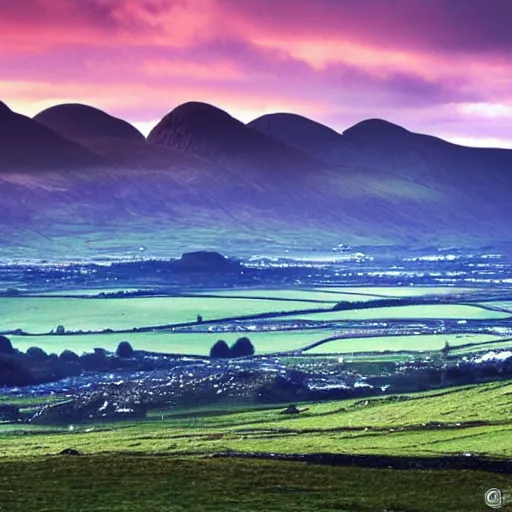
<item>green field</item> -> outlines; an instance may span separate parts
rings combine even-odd
[[[320,512],[328,511],[349,512],[413,511],[418,512],[484,512],[486,508],[483,499],[484,493],[491,487],[510,488],[510,476],[472,471],[406,471],[344,467],[312,466],[297,462],[197,458],[112,455],[74,457],[41,457],[0,461],[0,506],[10,512],[186,512]]]
[[[346,293],[335,293],[314,289],[307,290],[305,289],[241,289],[204,291],[203,294],[213,294],[222,297],[239,297],[250,298],[292,300],[318,301],[335,304],[341,301],[358,302],[362,302],[379,299],[382,296],[374,295],[372,292],[364,293],[362,289],[357,293],[348,288]]]
[[[284,416],[279,414],[281,407],[248,407],[239,411],[220,405],[197,410],[172,410],[155,412],[145,421],[77,427],[71,432],[54,433],[50,436],[44,432],[37,434],[37,427],[31,429],[31,435],[18,437],[13,443],[12,430],[0,436],[0,455],[10,457],[55,453],[69,446],[89,454],[108,453],[114,451],[141,453],[179,453],[185,451],[208,453],[230,449],[238,451],[288,453],[303,453],[390,454],[403,456],[422,455],[429,456],[455,454],[466,452],[481,456],[512,457],[512,419],[510,415],[512,400],[512,380],[401,396],[399,401],[389,397],[346,400],[307,404],[309,410],[297,416]],[[425,428],[431,422],[438,424],[433,428]],[[477,421],[484,423],[475,425],[470,424]]]
[[[213,344],[221,338],[231,345],[238,337],[248,336],[254,344],[257,354],[262,354],[293,350],[299,350],[310,344],[332,336],[335,331],[323,329],[309,330],[295,330],[276,332],[182,333],[162,331],[145,333],[75,335],[65,336],[39,336],[35,337],[17,336],[9,336],[15,348],[24,351],[30,347],[37,346],[49,353],[60,353],[65,349],[70,349],[77,353],[89,352],[97,346],[114,352],[121,341],[129,341],[134,349],[159,352],[176,353],[192,355],[208,355]]]
[[[313,330],[301,330],[254,332],[213,332],[197,333],[161,331],[145,333],[115,334],[93,334],[61,336],[9,336],[14,347],[22,351],[34,346],[38,346],[47,352],[60,354],[65,348],[80,354],[84,352],[91,352],[93,348],[100,347],[114,352],[121,341],[129,341],[133,349],[167,353],[177,353],[187,355],[208,355],[210,349],[215,342],[222,338],[230,345],[241,336],[248,336],[255,347],[257,355],[291,351],[299,351],[314,343],[336,335],[338,331],[330,329],[315,329]],[[448,342],[456,354],[458,345],[474,344],[473,346],[464,348],[461,353],[471,351],[480,347],[488,349],[510,347],[511,341],[503,341],[497,336],[479,334],[390,336],[359,338],[348,338],[329,341],[306,351],[305,354],[323,354],[398,351],[439,351]]]
[[[368,295],[372,295],[376,298],[395,297],[416,297],[432,295],[449,295],[454,294],[469,293],[477,291],[477,289],[471,288],[450,287],[442,286],[434,286],[430,287],[424,286],[381,287],[377,287],[370,286],[366,287],[328,287],[316,288],[316,290],[337,294],[340,293],[350,293]]]
[[[59,427],[14,425],[0,426],[0,506],[11,512],[39,510],[57,512],[189,511],[308,511],[312,510],[449,512],[484,511],[483,494],[491,487],[510,489],[510,475],[466,470],[400,470],[321,466],[273,460],[211,458],[211,454],[231,451],[282,454],[318,453],[411,456],[467,455],[503,459],[512,457],[512,380],[415,394],[302,404],[310,409],[297,416],[280,415],[282,406],[234,406],[220,404],[191,409],[171,409],[152,412],[145,421],[78,425],[71,431],[67,426]],[[80,450],[81,457],[57,456],[59,452],[68,448]]]
[[[512,301],[490,301],[488,302],[482,302],[481,305],[486,306],[497,307],[505,309],[510,310],[512,311]]]
[[[493,343],[487,343],[471,345],[470,347],[466,347],[458,348],[456,347],[452,350],[450,352],[451,355],[462,355],[470,353],[474,353],[484,351],[494,350],[501,349],[508,349],[512,348],[512,341],[510,338],[506,338],[499,342]]]
[[[35,298],[21,297],[19,298],[0,298],[0,330],[10,330],[21,329],[33,333],[46,333],[60,325],[70,330],[131,329],[135,327],[154,326],[188,322],[195,322],[198,314],[203,316],[204,321],[215,319],[273,312],[290,311],[326,307],[306,302],[240,299],[225,299],[201,297],[157,297],[110,299],[91,299]]]
[[[496,340],[498,343],[500,338],[496,336],[481,334],[437,334],[433,335],[394,336],[359,338],[349,338],[331,341],[324,343],[305,352],[307,354],[352,353],[362,352],[403,351],[437,351],[442,349],[447,341],[452,348],[458,345],[477,344]]]
[[[473,306],[454,304],[445,304],[439,305],[420,305],[398,306],[379,308],[373,308],[353,310],[291,315],[286,317],[288,320],[299,319],[303,320],[330,321],[348,321],[371,320],[402,319],[500,319],[509,318],[512,314],[504,312],[492,311]]]

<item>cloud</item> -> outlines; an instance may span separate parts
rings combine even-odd
[[[0,0],[0,98],[19,111],[32,115],[52,104],[71,101],[91,104],[146,127],[181,102],[194,99],[213,103],[245,121],[271,111],[295,111],[341,130],[362,119],[372,117],[386,118],[415,130],[459,140],[500,140],[512,147],[512,140],[504,136],[512,107],[512,34],[507,25],[512,16],[512,3],[507,0],[338,0],[26,0],[19,2]]]

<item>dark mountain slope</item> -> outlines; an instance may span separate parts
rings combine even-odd
[[[0,171],[8,171],[29,170],[82,168],[101,165],[103,161],[79,144],[61,136],[52,130],[29,118],[11,111],[5,104],[1,102],[0,107]]]
[[[266,135],[245,125],[225,112],[213,106],[198,102],[188,102],[176,108],[163,118],[161,122],[152,130],[148,137],[148,142],[196,154],[233,169],[257,170],[262,173],[294,174],[298,176],[305,172],[313,172],[322,165],[296,149],[289,147]]]
[[[494,217],[500,223],[505,215],[512,215],[511,204],[507,197],[512,188],[512,150],[472,148],[455,145],[435,137],[414,133],[392,123],[378,119],[370,119],[357,124],[340,134],[320,124],[303,117],[290,114],[269,114],[253,121],[248,125],[293,146],[297,147],[331,167],[340,169],[339,173],[345,176],[358,174],[366,186],[378,179],[391,192],[409,194],[413,188],[435,196],[443,195],[449,200],[437,206],[445,210],[445,216],[470,213],[480,221]]]
[[[34,117],[35,120],[48,127],[63,136],[67,138],[79,141],[84,138],[117,138],[126,140],[144,142],[145,138],[139,131],[127,122],[123,120],[110,115],[103,111],[90,106],[79,104],[62,104],[47,109],[41,112]]]
[[[439,178],[456,181],[461,178],[467,179],[482,172],[486,175],[489,169],[495,178],[512,169],[512,150],[475,148],[459,146],[432,136],[414,133],[400,126],[381,119],[369,119],[356,124],[341,134],[321,124],[304,117],[293,114],[279,113],[262,116],[250,122],[249,126],[302,151],[330,166],[343,167],[360,171],[367,169],[371,173],[389,171],[395,175],[406,175],[410,180],[421,175],[425,178],[435,180]]]
[[[325,248],[342,242],[353,245],[400,244],[415,246],[446,244],[492,245],[493,241],[512,238],[509,221],[512,216],[509,151],[466,149],[432,137],[418,135],[381,120],[368,120],[341,134],[296,115],[265,116],[271,135],[247,126],[217,108],[201,103],[187,103],[170,112],[151,132],[148,143],[137,138],[102,135],[77,138],[110,165],[93,168],[83,165],[67,173],[68,167],[54,166],[35,172],[3,173],[0,177],[0,235],[6,248],[15,247],[19,254],[107,254],[138,251],[141,245],[160,255],[180,254],[184,251],[207,248],[235,254],[244,251],[255,252],[277,247]],[[49,136],[91,155],[85,148],[61,137],[35,121],[17,115],[0,104],[0,117],[10,121],[4,125],[15,126],[19,119]],[[25,153],[33,146],[27,142]]]

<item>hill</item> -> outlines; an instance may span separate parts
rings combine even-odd
[[[314,172],[321,164],[303,153],[245,125],[217,107],[205,103],[195,102],[188,102],[177,107],[168,114],[153,128],[148,137],[149,143],[197,154],[237,172],[257,171],[263,174],[280,173],[274,179],[282,175],[293,174],[297,179],[303,172]]]
[[[296,114],[279,113],[266,115],[249,122],[248,126],[260,131],[292,147],[297,148],[329,166],[348,167],[367,174],[384,173],[406,178],[410,181],[431,182],[443,181],[439,185],[444,186],[469,180],[484,182],[491,186],[490,176],[502,184],[510,178],[510,170],[512,166],[512,150],[477,148],[459,146],[429,135],[417,134],[391,122],[380,119],[367,119],[347,129],[341,134],[317,122]],[[483,174],[485,179],[481,180]]]
[[[63,104],[48,108],[35,116],[33,119],[50,128],[64,137],[75,140],[79,140],[85,138],[117,138],[127,140],[143,142],[145,138],[138,130],[124,120],[117,118],[91,106],[79,104]]]
[[[0,207],[0,234],[4,243],[0,252],[35,255],[132,253],[142,246],[150,248],[153,255],[178,255],[186,251],[210,249],[230,254],[252,253],[283,248],[329,248],[340,243],[355,245],[399,245],[410,247],[445,245],[483,246],[509,240],[512,203],[509,198],[512,151],[460,147],[433,137],[417,134],[383,120],[367,120],[341,133],[296,114],[277,114],[264,116],[246,126],[222,110],[204,103],[188,102],[174,109],[157,124],[145,142],[132,126],[89,106],[65,105],[51,108],[35,117],[39,122],[14,113],[6,105],[0,105],[0,168],[18,172],[0,175],[3,197]],[[50,121],[60,134],[40,123]]]
[[[298,148],[330,167],[339,169],[345,178],[357,174],[360,179],[361,192],[368,197],[380,190],[385,201],[389,203],[393,196],[402,196],[404,200],[399,207],[407,209],[409,215],[424,215],[427,229],[424,233],[442,231],[444,226],[451,230],[466,232],[495,233],[495,237],[501,237],[505,229],[505,218],[510,217],[512,210],[506,190],[510,189],[512,164],[512,150],[472,148],[455,145],[435,137],[415,133],[395,124],[379,119],[368,119],[353,126],[340,134],[321,124],[301,116],[280,113],[262,116],[247,125],[289,145]]]
[[[102,161],[85,148],[77,143],[61,136],[52,130],[25,116],[16,113],[0,101],[0,172],[27,170],[82,168],[101,165]]]

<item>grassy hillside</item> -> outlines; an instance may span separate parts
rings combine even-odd
[[[281,407],[248,407],[244,409],[223,405],[193,410],[166,410],[154,412],[145,421],[77,426],[71,431],[66,428],[56,428],[52,436],[38,431],[38,427],[32,426],[28,431],[31,435],[19,437],[13,443],[12,430],[0,436],[0,454],[9,457],[21,457],[56,453],[71,446],[88,454],[117,452],[130,453],[158,453],[169,454],[187,452],[209,453],[230,450],[252,452],[293,453],[336,453],[398,455],[406,456],[419,455],[431,456],[469,453],[489,457],[512,457],[512,420],[510,416],[510,407],[512,403],[512,381],[506,381],[425,393],[358,400],[349,400],[308,404],[309,409],[297,416],[280,415]],[[17,430],[26,430],[22,425]]]
[[[29,426],[0,428],[0,504],[11,512],[32,510],[92,512],[156,511],[302,511],[321,510],[356,511],[477,512],[486,510],[483,497],[490,487],[510,488],[510,475],[464,470],[397,470],[354,467],[336,467],[272,460],[210,458],[213,452],[240,451],[282,453],[321,452],[435,457],[448,454],[470,454],[493,458],[512,458],[512,421],[510,417],[512,398],[512,381],[395,397],[306,404],[310,409],[294,417],[279,415],[281,408],[220,406],[155,412],[147,420],[135,423],[100,424],[58,428]],[[66,448],[79,449],[84,455],[75,457],[56,455]]]
[[[57,457],[5,461],[0,462],[0,499],[3,507],[11,512],[25,512],[31,510],[50,512],[127,512],[190,512],[252,512],[371,511],[478,512],[486,510],[482,496],[491,487],[505,487],[510,484],[509,476],[467,471],[401,471],[358,468],[311,466],[296,462],[183,458],[135,457],[119,456]]]

